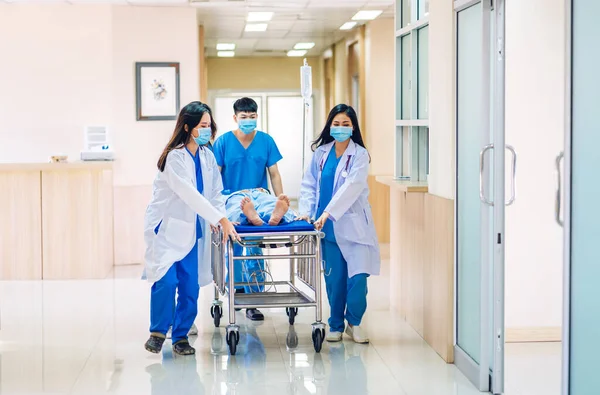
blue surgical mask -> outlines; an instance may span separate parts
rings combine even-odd
[[[207,144],[210,140],[212,133],[212,129],[210,128],[199,128],[198,131],[199,135],[198,137],[194,137],[195,142],[200,146],[203,146]]]
[[[337,126],[331,126],[330,129],[330,135],[338,142],[344,142],[349,139],[352,136],[353,132],[353,128],[351,127]]]
[[[248,118],[246,119],[239,119],[238,124],[240,130],[245,134],[249,134],[255,131],[257,126],[257,120],[255,119]]]

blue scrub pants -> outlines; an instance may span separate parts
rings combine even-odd
[[[165,275],[158,281],[154,283],[151,289],[150,324],[150,332],[166,335],[172,322],[172,343],[187,339],[187,335],[197,315],[197,300],[199,295],[198,272],[198,243],[195,243],[193,248],[183,260],[174,263]],[[174,301],[177,293],[177,303]]]
[[[344,318],[351,326],[359,326],[367,307],[367,282],[368,274],[358,274],[348,279],[348,266],[337,243],[325,240],[322,243],[323,256],[325,263],[325,275],[326,289],[330,306],[330,311],[329,326],[331,331],[336,332],[343,332],[345,328]]]

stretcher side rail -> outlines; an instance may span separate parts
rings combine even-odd
[[[322,321],[322,301],[321,278],[322,267],[321,240],[324,236],[322,232],[314,230],[287,231],[279,228],[273,232],[263,231],[239,233],[240,241],[228,240],[224,244],[221,228],[211,235],[212,254],[211,264],[215,286],[215,299],[211,312],[215,318],[215,325],[218,326],[218,320],[212,310],[222,313],[222,303],[219,299],[220,295],[227,296],[229,309],[229,324],[227,328],[227,336],[230,352],[235,353],[235,342],[239,337],[239,327],[236,323],[235,309],[247,308],[286,308],[291,325],[299,307],[314,307],[316,320],[313,326],[313,339],[315,350],[319,351],[324,337],[325,326]],[[246,283],[235,282],[232,276],[226,277],[227,272],[234,273],[234,262],[241,262],[246,272],[244,261],[259,260],[265,261],[265,266],[259,271],[246,276]],[[289,260],[290,270],[289,281],[274,281],[266,263],[272,260]],[[246,248],[275,249],[288,248],[291,252],[278,254],[266,254],[234,255],[234,243]],[[241,285],[249,286],[250,293],[237,294],[229,291]],[[296,285],[296,280],[309,287],[310,295],[299,289]],[[273,285],[274,293],[269,287],[268,292],[253,292],[268,285]],[[290,291],[283,292],[278,290],[278,286],[284,286]],[[265,281],[268,276],[271,281]]]

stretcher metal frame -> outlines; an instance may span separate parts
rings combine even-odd
[[[236,309],[271,308],[285,308],[289,318],[289,323],[293,326],[298,307],[316,307],[316,320],[312,325],[312,339],[316,353],[320,352],[325,336],[325,325],[322,321],[322,305],[321,264],[322,260],[321,243],[324,234],[318,230],[306,231],[288,231],[240,233],[240,242],[229,239],[224,246],[222,229],[211,233],[211,264],[215,289],[215,297],[210,311],[217,328],[223,313],[221,295],[228,296],[229,324],[226,329],[226,339],[231,355],[235,355],[240,336],[239,332],[240,328],[236,323]],[[290,260],[290,279],[285,281],[256,281],[251,284],[235,281],[231,274],[226,282],[227,272],[233,274],[235,262],[249,259],[270,260]],[[246,256],[234,256],[234,242],[246,248],[274,249],[291,248],[290,254],[266,254]],[[238,294],[229,291],[238,286],[247,286],[250,285],[273,285],[275,291]],[[314,293],[314,297],[308,295],[296,286],[296,279],[307,286]],[[277,292],[277,286],[284,286],[290,292]]]

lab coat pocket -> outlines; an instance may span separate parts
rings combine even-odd
[[[194,229],[194,223],[188,223],[188,222],[171,217],[168,220],[166,224],[165,237],[168,242],[173,245],[181,247],[187,247],[189,244],[191,239],[190,237]]]
[[[367,244],[366,236],[366,225],[364,217],[356,213],[346,213],[338,220],[335,226],[336,232],[336,237],[344,241],[361,244]]]

